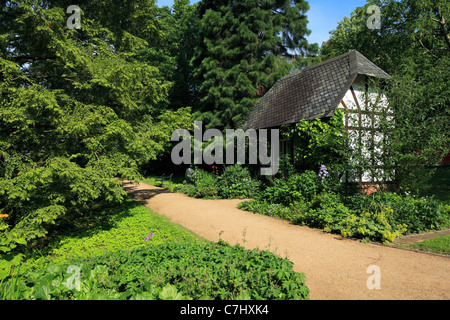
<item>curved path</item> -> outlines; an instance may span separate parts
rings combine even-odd
[[[348,299],[382,299],[391,300],[418,299],[423,300],[450,299],[450,258],[373,244],[367,244],[303,226],[297,226],[282,220],[239,210],[236,206],[242,200],[207,200],[191,198],[183,194],[169,192],[163,189],[142,183],[138,185],[130,182],[124,182],[124,188],[129,194],[149,208],[192,231],[201,237],[214,241],[221,239],[232,244],[238,243],[247,248],[257,248],[271,251],[292,261],[296,272],[304,272],[307,278],[306,285],[310,288],[310,299],[331,299],[335,300]],[[379,266],[381,289],[368,289],[367,282],[372,273],[366,273],[371,265]]]

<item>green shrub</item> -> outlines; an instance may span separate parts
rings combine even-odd
[[[442,207],[438,201],[432,197],[428,198],[416,198],[409,196],[402,196],[390,193],[384,193],[379,196],[379,200],[382,205],[389,206],[394,210],[393,217],[396,223],[405,224],[408,226],[408,231],[412,233],[417,233],[434,229],[438,229],[445,224],[445,220],[448,219],[448,214],[445,218],[445,214],[442,210]]]
[[[263,299],[268,300],[309,299],[309,290],[305,285],[305,274],[293,272],[293,263],[267,251],[247,250],[239,245],[231,246],[221,240],[217,243],[197,244],[167,244],[137,248],[131,251],[121,250],[90,259],[77,259],[60,266],[50,266],[38,272],[28,273],[20,285],[21,296],[25,299],[179,299],[187,298],[197,300],[210,299]],[[68,265],[79,267],[79,290],[69,280]]]
[[[285,154],[280,156],[279,161],[279,165],[278,176],[279,176],[283,179],[287,178],[295,174],[296,174],[296,170],[293,164],[293,162],[289,154]]]
[[[305,171],[304,173],[293,175],[285,179],[274,179],[271,185],[265,188],[259,195],[258,199],[268,201],[266,202],[280,204],[288,206],[296,202],[306,202],[311,200],[320,190],[320,183],[316,174],[312,171]]]
[[[323,229],[328,232],[337,233],[345,237],[353,237],[362,239],[366,241],[376,241],[386,243],[390,242],[407,231],[407,225],[396,221],[391,207],[385,206],[380,207],[381,209],[376,211],[362,210],[356,210],[343,203],[341,195],[331,192],[325,192],[313,198],[312,202],[294,202],[288,207],[278,204],[268,203],[261,200],[243,202],[239,206],[240,209],[274,217],[278,217],[292,222],[297,224],[306,225],[310,227]]]
[[[369,240],[378,241],[387,244],[403,234],[407,231],[407,224],[397,224],[390,222],[393,211],[391,207],[384,207],[380,212],[364,212],[358,215],[353,213],[348,215],[342,220],[338,222],[340,229],[340,233],[345,237],[354,237],[361,238],[365,240]]]
[[[442,204],[433,197],[416,198],[411,196],[385,192],[380,192],[370,195],[360,194],[348,197],[345,200],[346,204],[353,209],[361,212],[365,211],[376,212],[381,212],[385,206],[392,208],[393,212],[389,217],[389,222],[394,225],[401,224],[406,224],[408,228],[408,233],[417,233],[429,230],[445,228],[449,222],[449,210]]]
[[[189,168],[186,173],[187,183],[194,187],[180,188],[175,189],[178,191],[183,191],[187,194],[192,197],[201,198],[216,198],[219,193],[219,189],[216,183],[216,177],[212,174],[201,169],[193,169]]]
[[[334,193],[325,193],[318,196],[316,196],[311,203],[309,208],[298,222],[307,225],[311,227],[324,229],[327,231],[336,232],[340,232],[341,227],[339,222],[347,217],[350,213],[350,209],[342,203],[339,195]]]
[[[252,178],[250,173],[248,169],[240,164],[235,164],[237,165],[228,166],[221,175],[217,178],[217,185],[219,188],[220,197],[227,199],[238,198],[242,199],[247,198],[251,198],[255,197],[258,193],[260,188],[260,183]]]
[[[195,197],[196,195],[196,187],[192,184],[178,184],[174,187],[173,192],[177,192],[185,194],[189,196],[190,197]]]
[[[440,210],[442,218],[440,224],[442,229],[445,228],[449,228],[450,226],[450,204],[440,204],[439,210]]]
[[[356,210],[349,207],[343,203],[340,196],[334,193],[325,193],[312,202],[311,209],[306,212],[302,220],[303,223],[311,227],[322,228],[326,231],[338,233],[345,237],[353,237],[362,239],[368,241],[378,241],[386,244],[407,231],[407,225],[395,221],[392,208],[388,206],[380,206],[380,210],[373,212],[365,210]]]
[[[235,165],[226,167],[222,174],[218,175],[217,169],[213,174],[201,169],[195,169],[189,168],[186,172],[186,181],[183,186],[176,186],[173,190],[176,192],[181,192],[186,194],[189,196],[199,198],[213,198],[232,199],[237,198],[242,199],[255,197],[258,193],[260,189],[261,183],[251,177],[249,170],[241,165]]]

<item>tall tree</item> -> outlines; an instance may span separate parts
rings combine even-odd
[[[164,34],[164,43],[161,43],[160,49],[165,51],[165,56],[169,62],[170,68],[167,73],[167,77],[172,83],[169,93],[168,100],[168,104],[171,108],[186,107],[196,107],[198,104],[198,88],[200,84],[193,74],[193,69],[190,62],[194,54],[194,50],[199,40],[199,30],[200,20],[198,17],[197,4],[191,5],[189,0],[175,0],[172,8],[164,7],[160,9],[159,20],[161,29]]]
[[[346,17],[340,22],[335,30],[330,31],[330,38],[321,49],[322,60],[342,54],[355,48],[390,74],[403,73],[405,65],[413,63],[416,67],[417,71],[421,71],[420,61],[429,57],[438,60],[447,56],[450,49],[450,4],[444,0],[429,0],[425,1],[415,0],[403,0],[399,1],[387,0],[368,0],[365,6],[356,8],[351,14],[350,18]],[[380,29],[369,29],[367,23],[370,16],[366,9],[373,5],[378,6],[381,12]]]
[[[137,60],[137,51],[159,40],[158,22],[152,10],[156,7],[153,0],[116,1],[90,1],[85,5],[81,4],[81,29],[70,29],[65,25],[69,15],[65,12],[71,1],[1,0],[0,8],[0,214],[7,214],[6,225],[1,228],[0,242],[21,238],[30,239],[45,235],[50,224],[58,222],[61,217],[74,217],[100,206],[120,202],[124,196],[121,178],[138,178],[138,166],[157,156],[163,149],[174,129],[187,126],[190,110],[163,111],[154,112],[154,108],[167,96],[169,85],[162,81],[159,69]]]
[[[289,61],[297,55],[305,55],[316,47],[308,44],[305,38],[310,32],[307,28],[307,20],[306,13],[309,9],[308,3],[303,0],[267,0],[263,1],[255,0],[240,1],[230,0],[217,0],[209,1],[203,0],[199,6],[199,14],[201,18],[200,35],[201,43],[196,49],[193,61],[196,76],[201,80],[200,94],[201,98],[201,106],[194,115],[198,120],[203,120],[208,127],[222,128],[239,126],[246,118],[248,111],[263,94],[282,76],[286,75],[292,67]]]

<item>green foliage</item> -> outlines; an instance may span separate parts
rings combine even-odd
[[[137,54],[140,60],[158,68],[161,73],[161,78],[171,83],[167,98],[163,101],[161,105],[172,109],[184,107],[197,107],[199,102],[197,87],[201,84],[193,75],[193,68],[190,62],[194,54],[196,44],[199,40],[199,28],[200,20],[197,15],[197,4],[191,5],[189,0],[175,0],[172,7],[165,6],[156,9],[157,13],[154,15],[158,17],[158,29],[160,29],[163,36],[153,41],[150,46],[139,50]]]
[[[70,225],[60,225],[58,229],[52,231],[49,235],[50,239],[44,242],[40,241],[31,244],[31,248],[26,252],[27,260],[23,266],[28,269],[38,269],[48,263],[60,264],[76,257],[92,257],[101,255],[107,252],[123,249],[128,250],[148,244],[157,245],[169,242],[199,242],[198,238],[193,233],[171,223],[165,218],[152,212],[144,207],[131,200],[121,205],[98,213],[93,213],[89,216],[82,219],[70,221]],[[153,235],[147,243],[143,239],[153,231]]]
[[[221,241],[217,243],[195,244],[165,244],[157,246],[150,245],[129,251],[121,250],[90,259],[77,259],[62,265],[51,265],[35,272],[29,272],[20,282],[20,299],[64,300],[69,299],[192,299],[198,300],[211,299],[230,300],[245,296],[251,299],[281,300],[309,298],[309,290],[305,285],[305,274],[294,272],[290,261],[279,257],[267,251],[247,250],[239,245],[233,246]]]
[[[256,200],[254,201],[245,201],[239,204],[238,208],[242,210],[252,212],[256,212],[263,215],[274,217],[286,220],[295,222],[297,218],[296,212],[290,207],[285,207],[284,205],[276,203],[270,203],[260,200]]]
[[[317,194],[321,191],[321,184],[317,175],[312,171],[308,170],[300,174],[293,175],[284,179],[278,179],[276,178],[272,180],[270,185],[268,186],[259,194],[258,199],[264,200],[270,203],[274,203],[281,204],[287,207],[296,202],[308,202]]]
[[[418,186],[419,188],[417,194],[420,196],[433,196],[437,199],[443,203],[450,204],[450,184],[447,182],[450,181],[450,166],[441,166],[435,169],[428,179],[426,179]]]
[[[431,58],[438,59],[447,55],[450,45],[446,36],[441,23],[443,17],[448,25],[450,10],[450,6],[446,0],[429,0],[425,1],[411,0],[392,1],[388,0],[369,0],[364,6],[355,8],[350,17],[345,17],[338,25],[336,29],[330,32],[331,37],[321,49],[321,54],[323,59],[331,58],[355,49],[363,54],[382,68],[392,75],[402,72],[404,67],[412,62],[410,58],[414,57],[415,62],[410,66],[420,68],[421,60]],[[370,15],[366,9],[371,5],[379,6],[381,13],[381,29],[370,30],[367,26],[367,21]]]
[[[239,209],[288,220],[294,223],[322,229],[326,231],[340,234],[345,237],[353,237],[369,241],[387,243],[404,234],[447,228],[450,224],[450,206],[441,203],[432,197],[417,197],[384,192],[378,192],[371,195],[361,194],[346,195],[343,188],[336,187],[333,182],[329,183],[330,177],[320,178],[311,170],[306,172],[281,179],[274,179],[271,184],[262,191],[254,201],[247,201],[240,204]]]
[[[17,278],[8,282],[1,284],[0,290],[0,294],[3,294],[5,299],[47,300],[158,300],[179,300],[188,299],[177,291],[175,287],[170,284],[162,287],[156,287],[146,281],[142,290],[131,293],[127,291],[121,292],[115,288],[110,286],[111,282],[108,268],[104,265],[97,265],[90,268],[83,265],[51,265],[38,271],[25,273],[24,278]],[[14,291],[7,292],[12,283],[14,287]]]
[[[277,175],[284,179],[296,173],[296,170],[292,160],[289,154],[284,154],[279,156],[279,168],[278,173]]]
[[[217,185],[216,177],[212,174],[204,170],[200,169],[193,169],[189,168],[186,173],[187,185],[182,185],[176,188],[175,187],[175,191],[182,192],[192,197],[201,198],[214,198],[218,196],[219,192],[219,188]]]
[[[3,279],[11,275],[15,268],[19,267],[25,255],[16,252],[18,245],[26,245],[26,241],[22,238],[17,239],[13,240],[9,240],[4,237],[0,239],[0,281],[3,281]],[[5,226],[4,222],[0,221],[0,229]],[[5,217],[0,217],[1,219]]]
[[[226,167],[222,174],[217,178],[217,184],[221,198],[231,199],[236,198],[252,198],[257,195],[260,187],[260,183],[251,177],[249,170],[245,167],[239,164]]]
[[[334,171],[342,174],[346,167],[350,155],[347,146],[348,144],[346,132],[343,120],[343,112],[338,109],[331,118],[327,119],[317,118],[313,120],[302,120],[298,123],[294,125],[286,125],[282,127],[281,133],[284,138],[295,141],[294,159],[296,163],[296,167],[302,170],[318,170],[320,166],[324,165],[328,166],[333,165]]]
[[[258,194],[261,183],[252,178],[248,169],[239,164],[226,167],[220,175],[217,168],[213,166],[214,173],[210,173],[202,169],[196,168],[189,168],[186,172],[186,183],[178,185],[174,188],[174,191],[184,193],[191,197],[202,198],[219,198],[223,199],[244,198],[252,198]]]
[[[52,225],[60,220],[85,214],[95,207],[121,203],[125,195],[121,182],[122,178],[137,179],[139,166],[164,152],[174,128],[187,127],[190,117],[190,109],[171,111],[159,109],[160,103],[167,97],[169,84],[162,79],[158,68],[140,61],[135,53],[155,41],[161,41],[161,35],[157,28],[155,5],[153,0],[123,2],[112,0],[82,5],[82,28],[69,30],[66,26],[66,9],[68,4],[63,1],[47,1],[43,4],[36,1],[10,1],[0,7],[0,71],[0,168],[0,214],[8,214],[0,238],[29,240],[44,236]],[[121,10],[110,10],[120,5]]]
[[[450,216],[446,205],[442,204],[433,197],[417,197],[405,195],[404,196],[391,193],[376,193],[371,195],[360,194],[356,196],[348,197],[345,201],[348,205],[355,209],[363,211],[366,210],[374,212],[379,212],[386,207],[390,207],[393,210],[389,221],[393,224],[405,224],[408,228],[408,233],[417,233],[429,230],[440,229],[447,227]]]
[[[405,224],[397,224],[397,225],[390,223],[391,218],[390,217],[393,213],[392,208],[385,207],[379,212],[371,213],[373,212],[363,212],[358,215],[354,214],[348,215],[342,220],[335,223],[339,225],[341,235],[346,236],[361,238],[364,240],[373,240],[382,242],[383,244],[387,244],[406,232],[408,226]]]
[[[326,229],[327,231],[338,232],[340,231],[340,227],[338,223],[340,221],[350,214],[350,209],[342,203],[339,195],[334,193],[326,193],[322,195],[315,198],[311,205],[309,210],[305,212],[304,216],[301,220],[301,222],[307,225],[312,227]]]

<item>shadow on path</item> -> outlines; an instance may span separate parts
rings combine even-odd
[[[168,190],[160,188],[156,189],[145,189],[139,188],[139,186],[132,182],[126,181],[123,182],[123,187],[125,191],[139,203],[143,205],[145,205],[149,199],[150,199],[157,195],[166,193],[170,193]]]

